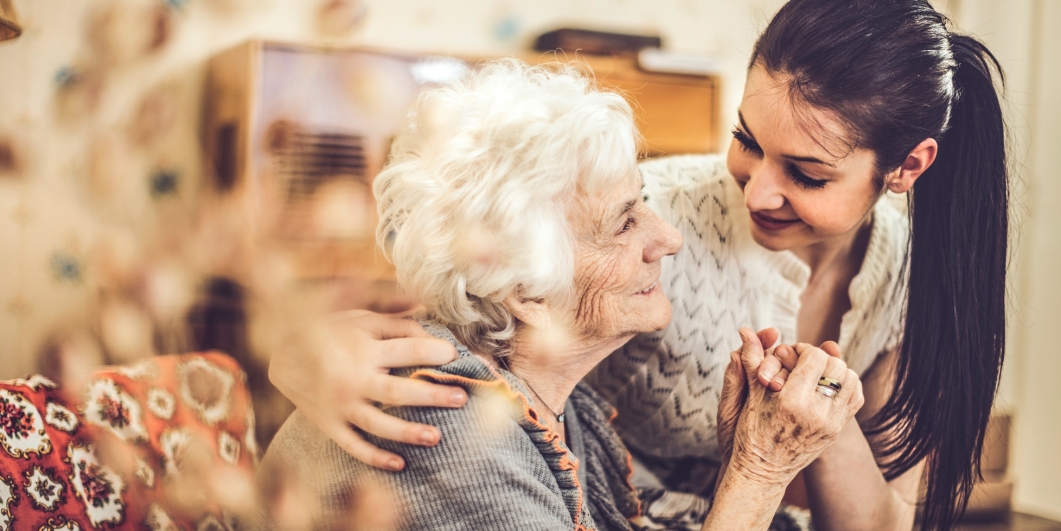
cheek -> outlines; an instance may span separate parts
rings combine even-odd
[[[826,190],[802,190],[794,194],[789,194],[788,200],[793,210],[802,221],[813,228],[816,233],[823,235],[836,235],[845,233],[859,225],[872,205],[872,199],[862,194],[843,193],[843,191],[831,191]]]
[[[748,153],[744,151],[736,140],[732,140],[727,153],[727,169],[730,174],[742,189],[749,179],[754,162],[754,158]]]
[[[617,317],[614,313],[620,310],[624,298],[630,295],[638,279],[638,266],[640,259],[634,259],[630,254],[630,250],[624,247],[619,247],[611,252],[595,256],[590,256],[576,263],[575,285],[577,296],[576,320],[584,324],[596,323],[598,325],[609,322]]]

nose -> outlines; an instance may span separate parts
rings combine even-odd
[[[765,162],[760,164],[751,172],[743,186],[743,191],[747,208],[752,212],[776,210],[784,206],[785,198],[782,191],[783,168],[776,168]]]
[[[665,256],[675,255],[683,244],[683,238],[676,228],[663,220],[653,212],[650,214],[653,221],[653,226],[650,231],[652,241],[645,247],[643,259],[646,263],[652,263],[661,259]]]

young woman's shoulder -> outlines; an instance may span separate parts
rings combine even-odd
[[[647,193],[654,193],[676,188],[688,188],[729,179],[725,156],[721,154],[690,154],[688,155],[674,155],[648,159],[639,164],[645,183],[645,189]]]

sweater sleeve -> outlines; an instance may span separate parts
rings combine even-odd
[[[389,492],[398,511],[399,529],[465,530],[482,529],[570,530],[576,528],[562,492],[547,464],[519,424],[487,396],[472,393],[468,404],[462,409],[391,407],[386,412],[406,420],[438,426],[442,434],[441,442],[434,448],[410,446],[366,435],[366,439],[375,445],[403,456],[407,462],[405,470],[395,473],[377,470],[356,461],[314,427],[304,416],[296,412],[274,439],[263,464],[284,461],[295,464],[317,503],[316,514],[324,528],[343,522],[354,494],[366,485],[377,485]]]
[[[397,408],[389,412],[406,420],[438,426],[443,434],[440,443],[434,448],[412,447],[372,437],[370,442],[403,455],[407,463],[405,472],[388,475],[388,482],[395,490],[405,512],[403,528],[450,530],[489,529],[566,530],[576,528],[561,490],[547,464],[521,427],[487,396],[473,395],[468,404],[462,409],[414,408]]]

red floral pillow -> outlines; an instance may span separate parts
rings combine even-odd
[[[53,382],[41,376],[0,382],[0,530],[67,531],[98,529],[197,529],[223,530],[232,528],[227,503],[251,485],[258,452],[254,434],[254,417],[243,371],[233,359],[216,352],[153,358],[129,367],[110,367],[94,373],[80,397],[70,397]]]

